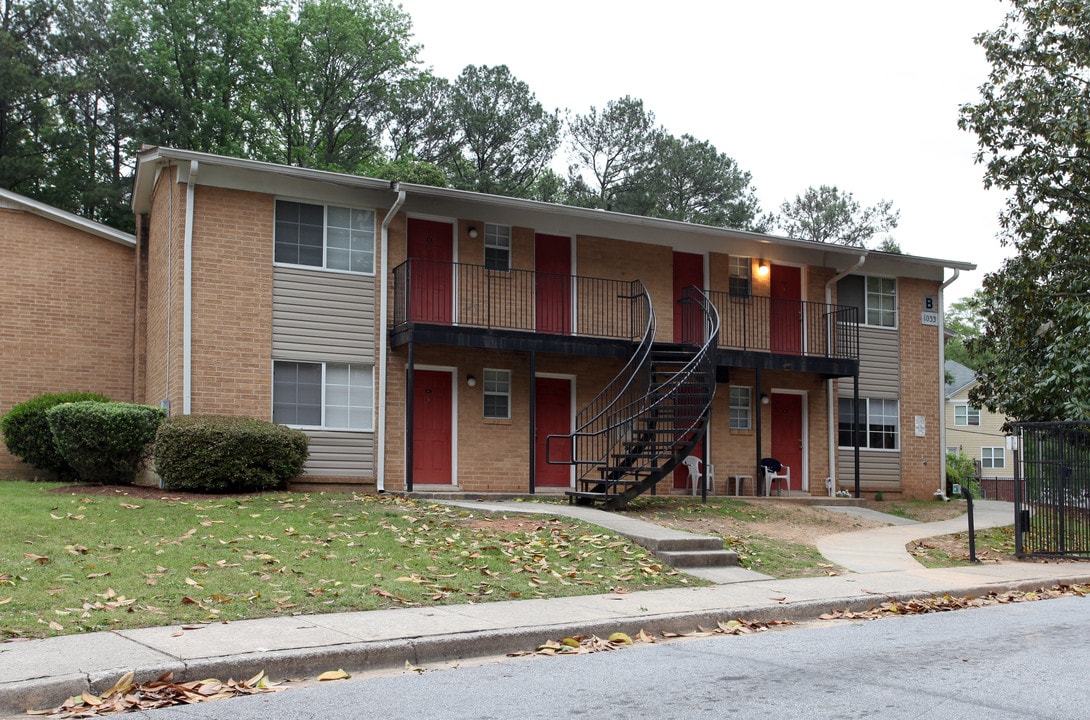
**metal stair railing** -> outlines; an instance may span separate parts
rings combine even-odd
[[[570,436],[553,436],[549,439],[571,437],[571,464],[581,467],[577,487],[594,489],[568,493],[574,496],[598,496],[613,510],[651,488],[678,465],[704,436],[715,389],[715,367],[720,319],[715,306],[701,290],[691,287],[685,289],[683,299],[683,346],[695,347],[683,366],[661,381],[652,381],[653,342],[642,343],[626,368],[629,377],[622,382],[623,372],[613,381],[623,386],[624,392],[598,410],[586,409],[594,414]],[[610,463],[612,458],[621,458],[620,462]]]

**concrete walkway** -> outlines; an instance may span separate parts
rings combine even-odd
[[[687,632],[731,619],[805,621],[833,610],[865,610],[889,598],[905,599],[941,594],[980,596],[991,592],[1090,583],[1090,564],[1013,562],[952,569],[926,570],[907,555],[903,546],[912,539],[966,530],[966,518],[939,523],[900,525],[827,538],[823,545],[831,560],[856,572],[834,577],[776,580],[734,567],[711,586],[565,598],[261,619],[203,626],[195,631],[173,626],[88,634],[0,644],[0,717],[17,717],[27,710],[52,707],[85,690],[102,691],[131,669],[141,682],[171,670],[178,680],[209,678],[249,678],[262,669],[274,679],[312,677],[327,670],[359,671],[443,663],[533,649],[542,642],[579,634]],[[479,511],[552,513],[577,518],[644,541],[676,532],[621,515],[579,507],[525,503],[466,503]],[[1014,510],[1007,504],[978,502],[976,525],[1012,524]]]

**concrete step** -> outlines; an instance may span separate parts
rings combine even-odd
[[[656,556],[665,563],[676,568],[709,567],[720,567],[735,566],[739,565],[736,551],[720,550],[659,550],[655,552]]]

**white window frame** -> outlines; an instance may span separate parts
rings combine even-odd
[[[277,364],[308,365],[321,367],[321,423],[316,425],[281,423],[293,428],[304,429],[361,432],[374,432],[374,365],[369,363],[340,363],[299,360],[278,359],[273,361],[273,422],[279,422],[276,417],[276,389],[275,374]],[[348,368],[350,381],[349,388],[349,398],[357,397],[353,393],[353,387],[366,402],[355,405],[350,404],[346,406],[352,415],[352,407],[358,410],[357,415],[365,420],[362,425],[331,425],[329,418],[330,372],[331,368]],[[360,386],[351,386],[351,376],[353,369],[365,369],[367,373],[368,383]]]
[[[730,256],[729,261],[728,294],[732,297],[749,297],[752,293],[752,257]],[[735,287],[736,281],[744,281],[745,285],[744,291],[740,288]]]
[[[863,423],[859,429],[859,448],[864,449],[891,452],[900,451],[900,407],[898,399],[866,398],[860,397],[859,401],[862,406],[861,418]],[[872,426],[885,427],[885,423],[874,420],[894,418],[893,430],[891,434],[894,441],[894,448],[874,447],[871,442]],[[854,446],[840,444],[840,401],[852,403],[852,397],[839,397],[838,402],[838,418],[837,435],[839,448],[850,448]],[[893,403],[894,415],[888,414],[888,403]],[[884,435],[888,433],[884,430],[876,430]]]
[[[869,326],[887,328],[897,328],[897,279],[893,278],[867,275],[864,279],[864,304],[865,324]],[[880,306],[872,307],[872,297],[877,299],[892,298],[892,309],[884,308]],[[892,291],[884,292],[885,288],[881,287],[881,283],[892,283]],[[881,322],[873,322],[871,317],[872,311],[877,314],[877,319]],[[880,286],[872,291],[872,281]],[[883,322],[888,316],[889,322]]]
[[[482,407],[483,417],[487,419],[502,420],[511,419],[511,374],[511,370],[504,369],[484,368],[483,373],[483,396]],[[488,401],[491,398],[503,398],[506,405],[506,414],[502,415],[491,414]]]
[[[753,395],[751,386],[735,386],[731,385],[729,389],[729,430],[747,431],[752,430],[752,418],[753,412],[752,399]],[[745,396],[743,404],[742,397],[743,392]]]
[[[954,406],[954,426],[959,427],[980,426],[980,410],[967,404],[959,404]]]
[[[374,209],[339,205],[331,205],[290,198],[277,198],[274,205],[274,228],[273,235],[274,265],[281,266],[323,270],[332,272],[347,273],[358,275],[374,275],[376,255],[376,213]],[[275,260],[277,243],[276,238],[277,215],[281,202],[322,208],[323,225],[322,230],[322,265],[297,263]],[[330,263],[330,252],[344,249],[330,246],[330,229],[342,229],[342,226],[330,226],[330,209],[348,211],[350,218],[350,226],[345,228],[349,233],[349,268],[333,267]],[[370,259],[363,270],[351,270],[351,258],[353,252],[360,253]],[[356,250],[352,249],[352,233],[359,233],[365,238],[369,237],[369,246]],[[370,218],[365,218],[366,228],[351,228],[351,218],[354,213],[370,214]]]
[[[1002,446],[994,446],[992,447],[981,447],[981,469],[1005,470],[1005,448]],[[990,451],[986,456],[986,451]],[[998,464],[995,463],[998,459]]]
[[[511,268],[511,230],[510,226],[489,223],[485,223],[483,244],[484,250],[484,264],[487,269],[500,272],[509,272]],[[490,261],[490,252],[495,259]]]

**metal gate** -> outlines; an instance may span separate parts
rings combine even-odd
[[[1060,556],[1081,557],[1090,556],[1090,422],[1048,422],[1044,423],[1013,423],[1013,430],[1016,441],[1014,449],[1016,528],[1016,556]]]

